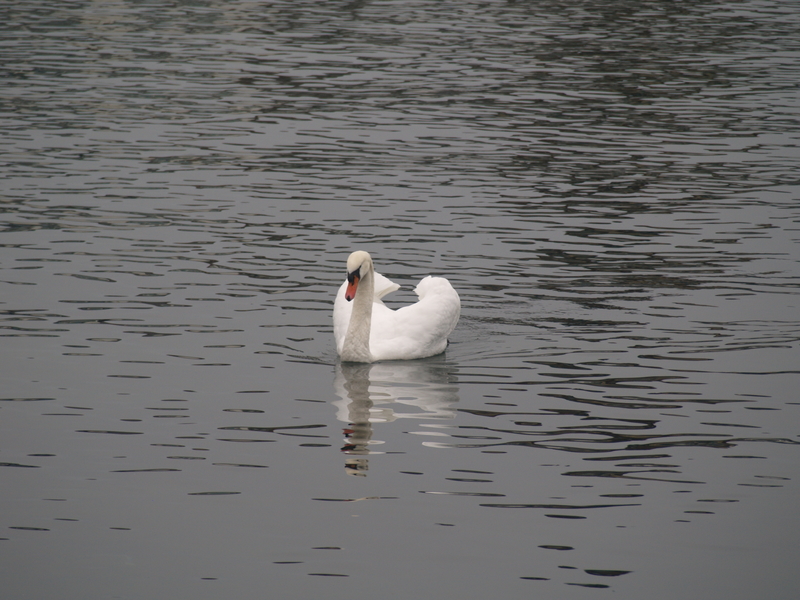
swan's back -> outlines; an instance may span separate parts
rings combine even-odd
[[[454,330],[460,315],[460,297],[446,278],[427,276],[414,288],[420,301],[393,311],[381,303],[373,304],[372,326],[370,334],[370,350],[375,360],[399,360],[429,357],[440,353],[446,349],[450,333]]]

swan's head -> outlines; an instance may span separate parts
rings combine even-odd
[[[345,293],[345,297],[347,301],[352,301],[355,297],[359,282],[364,277],[373,270],[373,265],[371,257],[366,251],[356,251],[349,256],[347,262],[347,278],[348,284]]]

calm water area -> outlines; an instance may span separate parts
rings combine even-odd
[[[800,581],[800,3],[782,1],[620,0],[4,0],[0,8],[0,584],[8,600],[183,599],[448,599],[794,600]],[[445,354],[425,360],[357,365],[338,362],[332,331],[332,303],[351,250],[369,250],[379,271],[404,287],[386,302],[393,308],[415,300],[413,285],[426,274],[446,276],[461,295],[462,315]]]

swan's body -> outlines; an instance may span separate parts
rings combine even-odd
[[[347,264],[347,279],[338,290],[334,305],[333,321],[337,350],[343,362],[371,362],[387,360],[402,360],[423,358],[439,354],[446,349],[448,337],[455,327],[460,315],[460,298],[447,279],[427,276],[414,289],[420,301],[394,311],[383,304],[382,298],[401,287],[375,271],[369,253],[358,251],[350,255]]]

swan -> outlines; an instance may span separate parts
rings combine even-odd
[[[334,303],[333,318],[337,349],[342,361],[367,363],[389,360],[405,360],[429,357],[444,352],[449,336],[457,324],[460,314],[460,297],[446,278],[428,276],[422,279],[415,289],[419,302],[393,310],[384,305],[382,298],[401,287],[375,271],[370,254],[364,251],[356,251],[349,256],[347,262],[347,277],[338,290]]]

